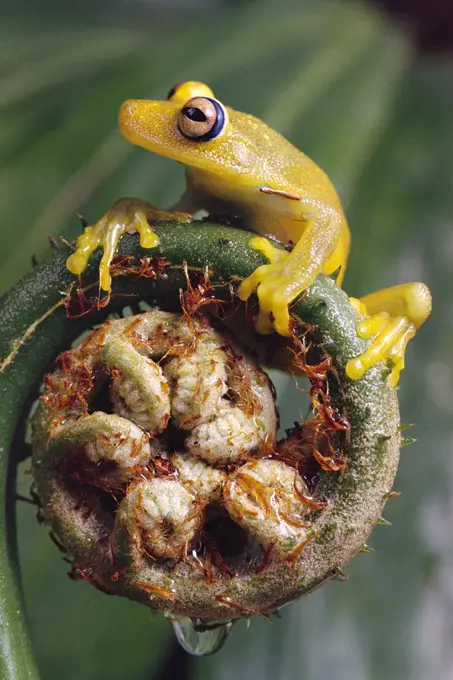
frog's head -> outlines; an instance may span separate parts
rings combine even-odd
[[[225,107],[205,84],[191,81],[177,86],[170,91],[168,100],[128,100],[122,104],[119,114],[119,125],[124,136],[131,142],[163,156],[171,158],[190,167],[220,176],[224,179],[245,184],[256,184],[257,177],[268,159],[272,156],[273,137],[278,135],[255,117]]]

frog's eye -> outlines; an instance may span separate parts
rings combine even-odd
[[[167,100],[171,100],[175,94],[178,89],[180,88],[181,84],[182,83],[179,83],[177,84],[171,88],[167,95]]]
[[[213,98],[214,95],[211,89],[205,84],[198,81],[185,81],[177,84],[170,90],[167,96],[167,100],[181,102],[181,105],[186,103],[189,100],[196,97]]]
[[[225,128],[227,119],[226,112],[222,104],[213,98],[207,97],[194,97],[188,101],[179,113],[178,124],[179,130],[186,138],[196,141],[209,141],[219,136]]]

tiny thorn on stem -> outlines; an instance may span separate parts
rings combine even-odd
[[[380,516],[376,522],[376,525],[385,526],[392,526],[392,523],[381,516],[381,518]]]
[[[359,553],[373,553],[375,552],[373,548],[371,548],[368,544],[364,543],[359,549]]]
[[[339,567],[337,567],[332,570],[334,578],[336,581],[343,582],[347,581],[349,577],[345,574],[345,572]]]
[[[399,498],[400,497],[402,492],[389,490],[391,491],[389,491],[385,493],[383,498],[384,502],[390,499],[397,498]]]

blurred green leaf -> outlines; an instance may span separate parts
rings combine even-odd
[[[424,280],[433,288],[436,303],[433,317],[410,347],[401,388],[403,419],[419,423],[411,432],[419,441],[405,450],[399,481],[404,497],[391,502],[383,515],[394,523],[392,528],[379,527],[370,540],[377,553],[358,557],[348,569],[349,582],[332,584],[288,609],[270,624],[254,619],[249,630],[240,622],[223,650],[215,657],[192,662],[193,680],[242,678],[269,680],[379,679],[448,680],[448,633],[453,627],[444,573],[452,564],[451,529],[441,513],[448,507],[452,473],[447,454],[451,448],[452,360],[448,330],[453,325],[448,292],[451,287],[453,184],[453,68],[449,65],[414,66],[410,43],[379,14],[359,4],[324,0],[257,1],[168,20],[156,12],[139,26],[127,25],[111,11],[107,26],[89,29],[63,27],[60,32],[18,35],[3,25],[0,58],[0,221],[4,256],[0,266],[0,287],[3,291],[29,269],[32,255],[48,257],[47,233],[74,238],[81,231],[75,213],[80,212],[93,222],[120,196],[135,195],[164,206],[176,200],[183,187],[183,171],[174,163],[128,145],[116,130],[116,113],[121,100],[131,97],[164,97],[173,84],[187,78],[207,81],[224,102],[263,118],[313,158],[329,173],[345,201],[353,232],[353,247],[345,288],[355,295],[413,278]],[[37,528],[31,506],[19,505],[19,525],[25,590],[33,638],[44,680],[154,678],[170,645],[168,622],[135,604],[105,597],[86,584],[74,584],[64,577],[67,568],[43,528]],[[294,385],[286,378],[277,376],[284,428],[301,415],[292,410]],[[445,632],[435,637],[429,621],[445,621]],[[19,491],[26,492],[31,478],[22,470]]]

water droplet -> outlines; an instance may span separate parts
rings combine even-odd
[[[215,652],[222,647],[232,628],[234,622],[230,620],[219,623],[204,624],[196,619],[185,618],[183,619],[172,619],[171,621],[174,633],[179,643],[187,653],[196,656],[204,656]]]

